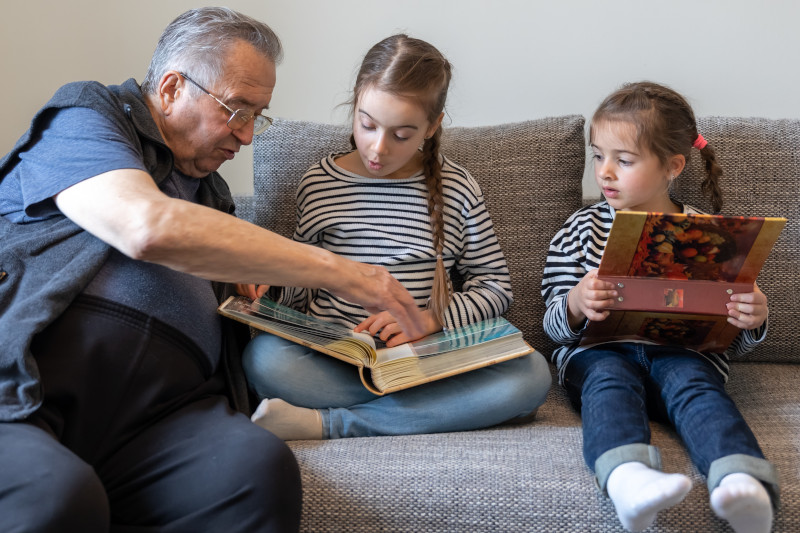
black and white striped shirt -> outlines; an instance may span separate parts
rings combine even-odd
[[[428,213],[426,180],[422,173],[403,179],[365,177],[345,171],[333,162],[340,154],[332,154],[309,169],[300,182],[297,193],[297,225],[293,240],[318,246],[355,261],[384,266],[407,288],[420,307],[425,307],[431,294],[437,254],[433,247],[431,222]],[[510,277],[506,261],[498,242],[480,187],[466,170],[443,157],[442,168],[445,228],[444,262],[448,273],[455,267],[464,281],[461,292],[453,294],[446,316],[446,328],[456,327],[498,316],[506,311],[512,300]],[[333,295],[324,289],[285,288],[279,302],[318,317],[353,327],[370,315],[363,308]]]
[[[615,208],[603,201],[583,208],[570,216],[551,241],[542,279],[542,294],[546,307],[543,324],[546,334],[561,346],[553,352],[552,359],[558,369],[559,379],[563,382],[564,369],[573,355],[585,348],[578,345],[582,331],[573,331],[569,326],[567,314],[567,296],[572,287],[576,286],[588,271],[598,268],[615,215]],[[749,352],[765,338],[767,327],[766,321],[761,327],[754,330],[743,330],[724,353],[702,353],[727,379],[729,368],[729,358]],[[683,213],[698,214],[702,212],[685,204]]]

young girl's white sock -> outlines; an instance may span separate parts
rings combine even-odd
[[[716,515],[729,523],[736,533],[767,533],[771,530],[773,515],[771,500],[765,488],[756,478],[744,473],[734,473],[724,476],[719,484],[712,492],[710,496],[710,504]]]
[[[250,419],[255,423],[268,430],[283,440],[322,440],[323,431],[321,414],[318,410],[294,406],[280,399],[263,399]]]
[[[667,474],[651,468],[640,462],[628,462],[618,466],[611,472],[606,485],[609,496],[614,504],[619,520],[625,529],[636,532],[644,530],[654,522],[657,513],[682,501],[692,488],[692,482],[687,476],[680,474]]]

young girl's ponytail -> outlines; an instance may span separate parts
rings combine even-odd
[[[723,203],[723,199],[719,181],[723,173],[722,169],[718,162],[714,149],[708,143],[705,146],[699,149],[702,158],[703,158],[706,175],[701,184],[701,190],[704,195],[709,198],[715,213],[717,213],[721,210]]]

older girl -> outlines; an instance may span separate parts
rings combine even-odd
[[[427,334],[501,315],[512,302],[510,276],[479,186],[468,172],[439,153],[443,112],[451,74],[450,63],[429,43],[397,34],[376,44],[363,60],[353,92],[353,151],[330,155],[309,170],[302,179],[297,192],[298,220],[294,239],[320,246],[357,261],[382,265],[400,280],[425,310]],[[258,335],[244,353],[244,367],[253,391],[263,399],[252,420],[285,439],[312,439],[439,432],[475,429],[531,416],[544,400],[551,381],[546,360],[538,353],[380,397],[364,389],[353,366],[272,335]],[[313,315],[377,335],[390,346],[414,340],[401,330],[390,313],[369,314],[361,307],[320,289],[282,288],[280,302]],[[454,267],[463,279],[462,291],[453,293],[448,274]],[[264,288],[242,287],[251,296],[263,294]]]

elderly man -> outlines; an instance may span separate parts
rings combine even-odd
[[[300,514],[300,482],[296,460],[284,443],[229,406],[238,354],[233,324],[221,320],[214,310],[230,285],[216,282],[322,287],[373,310],[390,310],[406,330],[416,334],[422,323],[412,298],[385,270],[348,261],[321,249],[298,244],[233,217],[230,191],[215,170],[272,122],[266,115],[275,82],[275,66],[282,54],[279,40],[266,25],[228,9],[204,8],[183,13],[164,30],[141,88],[132,78],[118,87],[86,82],[64,85],[34,118],[30,129],[0,163],[0,494],[0,530],[81,531],[135,530],[140,531],[296,531]]]

